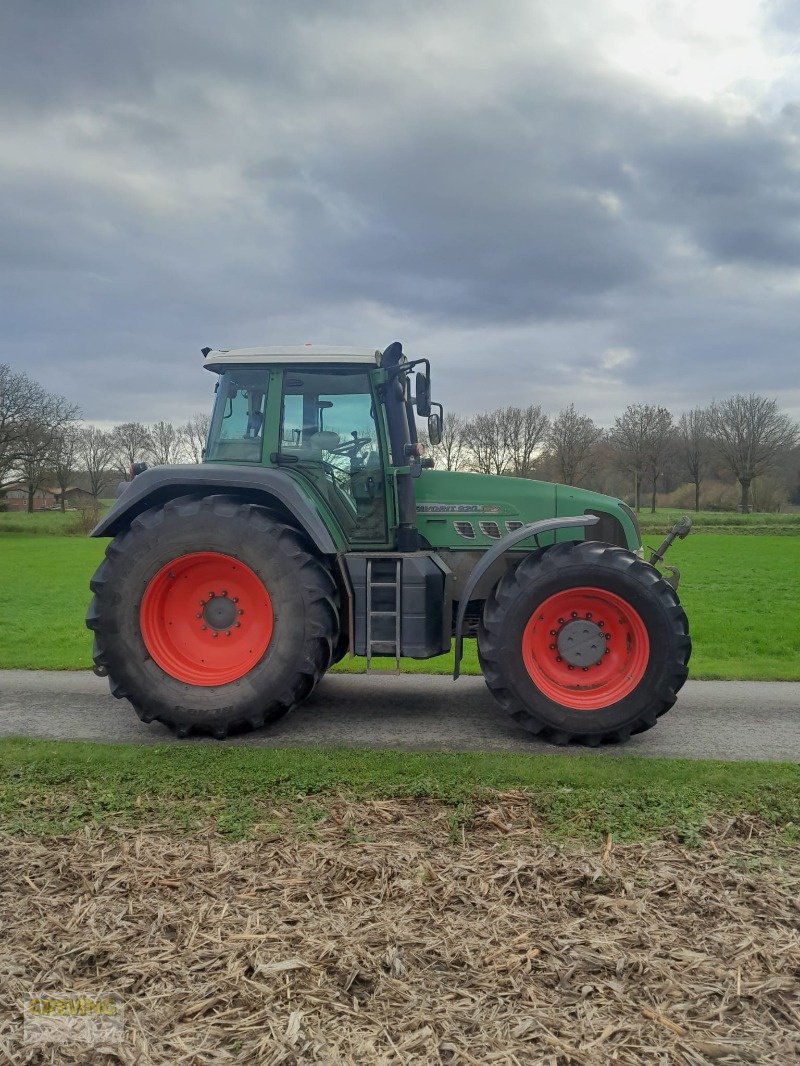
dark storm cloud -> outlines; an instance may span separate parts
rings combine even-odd
[[[554,42],[535,6],[403,5],[353,17],[346,5],[232,3],[6,3],[0,13],[0,115],[5,149],[0,161],[0,279],[5,337],[0,355],[81,402],[88,418],[183,417],[206,402],[209,380],[194,368],[198,346],[313,340],[384,344],[398,334],[435,357],[449,401],[467,410],[537,395],[556,406],[573,398],[604,418],[633,397],[692,404],[733,389],[791,390],[798,322],[794,279],[800,255],[796,110],[732,117],[711,104],[671,98],[605,67],[590,53]],[[486,362],[505,371],[485,378]]]

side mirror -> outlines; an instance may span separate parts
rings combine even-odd
[[[431,416],[431,387],[429,375],[421,370],[417,370],[416,374],[415,389],[416,411],[419,416],[425,418]]]
[[[430,413],[428,417],[428,434],[431,445],[435,446],[441,444],[442,438],[442,416],[437,412],[435,413]]]

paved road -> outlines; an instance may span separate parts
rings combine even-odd
[[[328,675],[310,699],[273,727],[223,743],[278,747],[350,747],[425,751],[550,752],[569,751],[595,755],[581,747],[562,749],[530,740],[492,699],[481,677],[465,677],[454,683],[449,677],[412,675],[404,676]],[[627,745],[603,748],[604,753],[665,757],[800,761],[800,683],[704,682],[687,682],[676,705],[654,730],[633,738]],[[88,672],[0,671],[0,735],[136,743],[220,743],[212,740],[176,741],[161,724],[144,725],[126,701],[116,701],[109,695],[107,682]]]

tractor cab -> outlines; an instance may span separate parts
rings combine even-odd
[[[300,348],[268,348],[206,353],[204,366],[220,375],[205,457],[207,463],[250,463],[291,470],[330,512],[348,544],[394,547],[399,535],[408,548],[415,539],[416,512],[413,491],[406,482],[421,472],[423,448],[418,441],[415,412],[430,418],[429,433],[434,444],[440,439],[440,415],[431,416],[430,377],[427,359],[408,364],[401,351],[380,352],[370,349],[348,349],[307,345]],[[410,372],[417,374],[417,387],[412,398]]]

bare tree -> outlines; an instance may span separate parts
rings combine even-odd
[[[78,446],[78,456],[83,468],[86,472],[89,484],[89,489],[95,500],[99,499],[102,490],[108,482],[108,475],[113,463],[115,447],[112,433],[103,431],[94,426],[88,426],[80,431]]]
[[[531,477],[539,446],[546,434],[550,420],[539,405],[529,405],[526,409],[511,406],[501,410],[500,415],[502,426],[504,448],[509,458],[509,472],[518,477],[524,478]]]
[[[465,434],[467,423],[464,418],[448,410],[444,416],[442,430],[442,440],[440,444],[433,447],[433,454],[435,459],[442,464],[444,469],[454,471],[464,469],[466,462],[468,449]]]
[[[191,458],[191,462],[199,464],[202,460],[210,425],[210,416],[204,412],[197,412],[184,425],[180,427],[179,432],[183,439],[184,449]]]
[[[649,480],[651,489],[651,512],[656,513],[657,486],[659,478],[663,476],[668,459],[674,450],[675,430],[672,413],[663,406],[645,405],[648,410],[648,422],[644,446],[644,471]]]
[[[562,409],[551,423],[547,436],[547,442],[558,470],[561,481],[568,485],[578,485],[588,477],[594,469],[596,460],[596,448],[603,436],[603,432],[590,417],[578,413],[572,402],[566,408]]]
[[[150,428],[149,437],[148,456],[155,465],[168,465],[178,462],[182,446],[181,434],[171,422],[159,421]]]
[[[58,431],[61,427],[77,417],[78,409],[63,397],[49,392],[26,374],[13,371],[8,364],[0,364],[0,489],[13,476],[23,476],[30,486],[31,478],[37,482],[34,489],[41,483],[39,469],[44,466],[45,452],[49,452],[49,435]]]
[[[44,392],[39,396],[36,410],[24,423],[22,432],[17,441],[17,455],[16,466],[27,489],[27,511],[32,513],[35,494],[51,474],[56,459],[59,436],[63,429],[72,424],[78,413],[78,408],[61,396]]]
[[[609,438],[619,464],[634,476],[634,503],[638,512],[641,505],[641,489],[645,460],[645,452],[651,409],[648,405],[632,404],[627,407],[621,416],[615,419],[609,434]]]
[[[478,472],[499,475],[505,473],[510,463],[511,459],[506,447],[507,435],[505,429],[502,409],[480,414],[471,419],[465,427],[465,437],[469,449],[471,462]]]
[[[712,439],[741,486],[741,513],[750,513],[750,487],[753,479],[770,470],[777,460],[797,443],[799,433],[797,424],[779,410],[776,400],[753,394],[739,395],[713,403],[709,409],[709,428]]]
[[[54,479],[60,491],[60,508],[63,513],[66,503],[65,494],[73,479],[77,463],[80,439],[80,429],[74,424],[70,423],[62,428],[57,434],[54,444],[54,455],[52,467]]]
[[[127,422],[115,426],[112,433],[114,447],[114,460],[115,468],[124,478],[128,478],[131,465],[142,460],[149,454],[150,444],[150,435],[146,426],[139,422]]]
[[[708,413],[704,408],[697,407],[681,415],[678,424],[678,436],[680,455],[685,469],[688,473],[695,487],[695,511],[700,512],[701,483],[706,473],[711,451],[711,442],[709,436],[709,422]]]
[[[9,481],[11,476],[15,471],[25,449],[24,440],[28,426],[38,418],[46,391],[25,374],[14,372],[8,364],[0,364],[0,488]]]
[[[27,513],[33,513],[35,495],[45,481],[53,462],[53,432],[43,423],[37,421],[28,423],[21,445],[21,453],[17,461],[17,470],[27,490]]]

